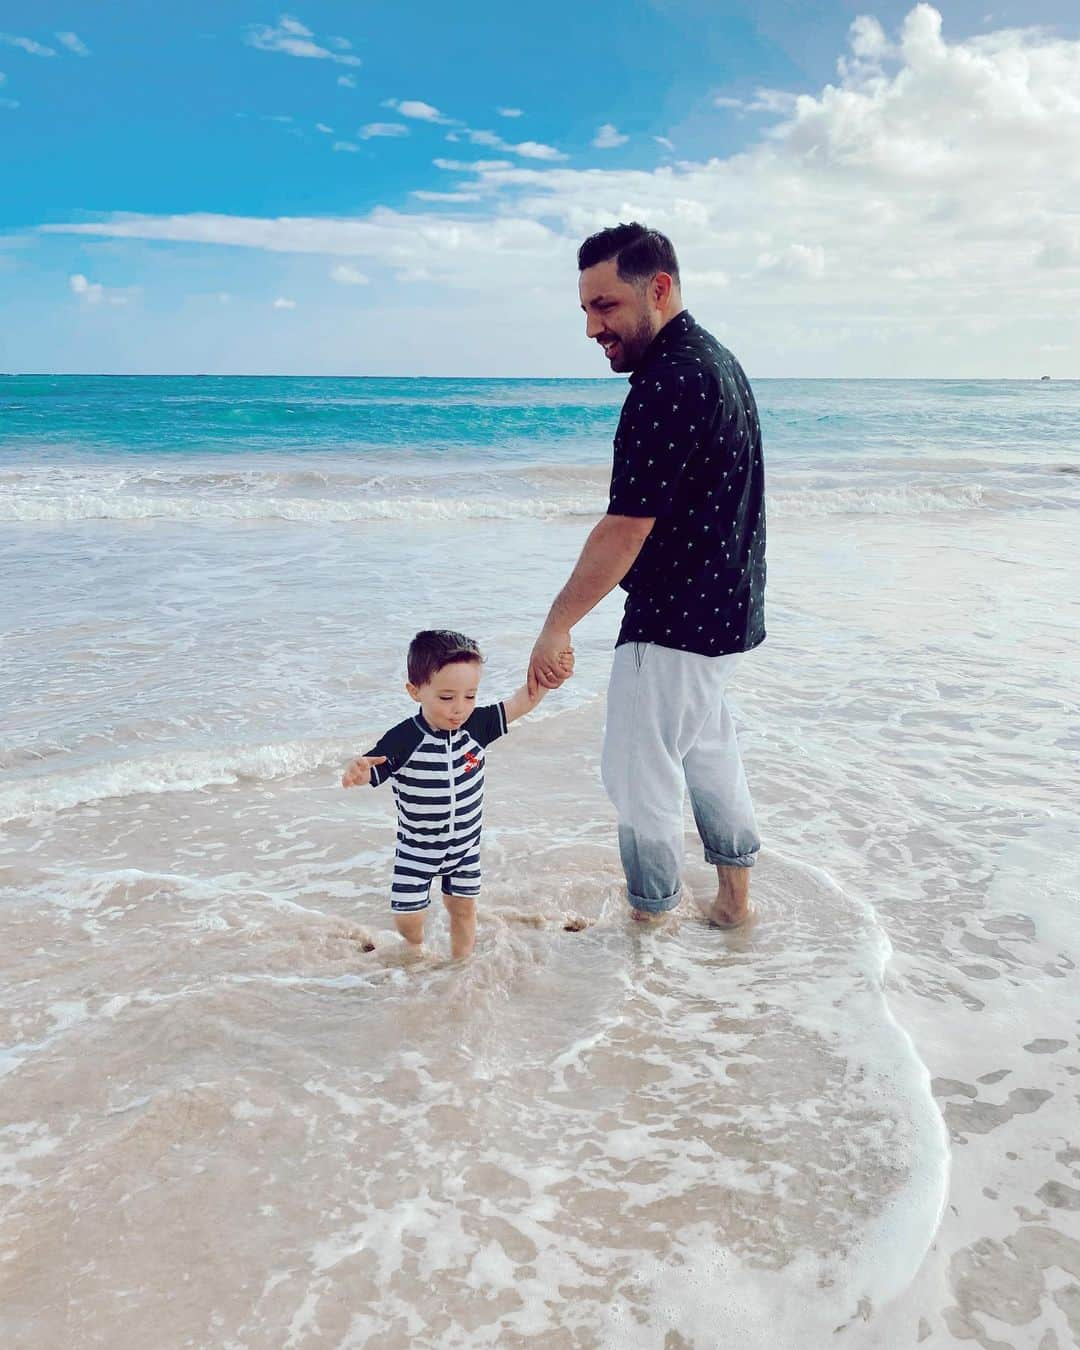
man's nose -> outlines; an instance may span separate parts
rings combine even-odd
[[[587,314],[586,331],[586,335],[588,339],[595,339],[600,333],[604,331],[604,324],[602,319],[599,315],[593,314]]]

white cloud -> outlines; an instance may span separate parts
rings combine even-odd
[[[409,129],[405,125],[397,123],[383,123],[378,122],[367,124],[358,133],[363,140],[382,137],[401,137],[409,135]]]
[[[55,35],[62,45],[74,54],[84,57],[88,57],[92,54],[89,49],[74,32],[57,32]]]
[[[340,284],[353,285],[366,285],[370,283],[369,277],[352,266],[341,264],[333,268],[330,273],[331,279]]]
[[[313,32],[291,16],[281,15],[276,27],[269,25],[251,25],[244,39],[247,44],[260,50],[287,54],[299,58],[323,59],[350,66],[358,66],[363,63],[355,56],[321,46],[315,41]]]
[[[295,300],[283,297],[278,297],[273,302],[273,308],[280,310],[295,310],[297,302]]]
[[[353,153],[360,153],[360,147],[353,142],[346,140],[335,140],[332,147],[334,152]]]
[[[18,108],[20,105],[19,101],[7,98],[0,98],[0,108],[4,108],[13,110]]]
[[[482,194],[473,192],[444,192],[424,190],[414,190],[411,195],[420,200],[446,203],[459,202],[472,202],[482,200]]]
[[[944,36],[939,14],[920,4],[882,42],[865,23],[852,26],[846,59],[834,81],[813,92],[756,91],[767,125],[735,155],[635,169],[575,169],[559,163],[489,160],[438,162],[438,167],[464,175],[456,189],[491,202],[466,216],[432,202],[411,212],[379,208],[356,217],[262,219],[216,215],[126,216],[45,228],[51,232],[304,253],[351,260],[373,275],[428,279],[430,313],[450,316],[461,304],[451,292],[466,291],[478,301],[526,278],[537,282],[537,323],[549,323],[543,295],[574,284],[574,248],[587,233],[618,220],[643,219],[672,235],[680,254],[691,308],[708,321],[709,295],[724,298],[714,322],[751,368],[777,373],[959,373],[1007,374],[1051,335],[1080,355],[1080,43],[1036,29],[1007,29],[953,41]]]
[[[219,303],[223,304],[227,304],[231,303],[232,298],[231,294],[224,292],[219,292],[217,296]]]
[[[798,96],[787,91],[764,88],[757,88],[752,99],[744,99],[728,96],[715,96],[712,103],[716,108],[735,110],[741,113],[754,112],[782,116],[790,115],[794,110],[798,100]]]
[[[731,277],[725,271],[717,269],[708,269],[704,270],[681,268],[681,279],[684,287],[702,288],[700,287],[722,289],[728,287],[731,283]]]
[[[462,134],[473,144],[510,152],[525,158],[529,158],[552,161],[565,160],[567,156],[553,147],[533,141],[526,141],[515,144],[508,142],[496,134],[488,130],[478,130],[466,128],[461,134],[449,133],[445,139],[454,142],[460,141]]]
[[[794,243],[789,245],[778,253],[762,253],[757,260],[757,267],[764,272],[774,272],[786,275],[813,278],[821,277],[825,271],[825,251],[819,246]]]
[[[393,98],[384,101],[382,106],[395,109],[404,117],[433,123],[448,124],[453,120],[445,116],[436,108],[428,103],[416,100],[398,100]]]
[[[53,57],[57,55],[54,49],[45,46],[31,39],[4,33],[0,33],[0,43],[20,49],[30,54],[43,57]]]
[[[69,285],[72,292],[88,305],[106,303],[116,306],[121,306],[128,303],[129,296],[120,290],[109,289],[99,283],[90,282],[84,274],[74,274],[69,277]]]
[[[495,133],[485,130],[475,130],[467,129],[464,134],[471,143],[492,148],[509,149],[508,143]],[[446,139],[455,141],[460,138],[452,132]]]
[[[70,287],[73,293],[85,297],[89,303],[99,303],[103,296],[104,288],[99,284],[90,283],[84,274],[72,274],[69,279]]]
[[[861,15],[852,22],[850,32],[850,43],[853,54],[858,59],[876,62],[892,54],[893,50],[888,42],[883,28],[876,18],[866,15]]]
[[[315,124],[315,129],[321,133],[329,135],[334,134],[334,129],[328,125],[320,122]]]
[[[342,87],[353,89],[357,87],[357,82],[354,76],[347,75],[341,75],[337,77],[337,84]]]
[[[742,105],[746,111],[763,113],[783,117],[793,115],[800,97],[787,91],[760,88],[755,91],[754,99]]]
[[[483,274],[485,289],[499,272],[508,284],[526,268],[555,274],[567,265],[567,241],[545,224],[528,219],[466,220],[377,208],[363,218],[248,218],[204,214],[166,217],[123,216],[103,223],[44,228],[48,234],[66,230],[78,234],[255,248],[272,252],[320,255],[344,259],[365,258],[380,270],[414,279],[420,271],[433,280],[455,287],[474,288]]]
[[[673,143],[669,138],[661,136],[653,136],[654,141],[669,151],[674,151],[675,148]]]
[[[615,148],[626,143],[629,137],[618,132],[617,128],[612,123],[606,123],[599,128],[592,142],[593,147],[599,149]]]
[[[510,144],[505,148],[522,157],[548,161],[560,161],[569,158],[566,154],[551,146],[533,141],[526,141],[515,144]]]
[[[523,116],[523,110],[519,108],[507,107],[499,107],[496,110],[499,115],[505,118],[517,118]]]
[[[444,170],[460,172],[480,172],[507,169],[514,167],[512,161],[504,160],[487,160],[463,161],[441,158],[436,158],[433,162],[434,166]]]

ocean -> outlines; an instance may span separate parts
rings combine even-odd
[[[1077,636],[1080,382],[759,380],[769,523],[768,641],[743,659],[731,696],[764,844],[752,885],[759,918],[742,933],[708,929],[694,906],[714,886],[687,813],[686,899],[664,928],[628,922],[612,812],[598,777],[605,687],[621,606],[616,592],[576,629],[577,675],[490,749],[478,950],[452,963],[441,906],[423,960],[406,961],[387,906],[394,810],[389,791],[341,790],[341,767],[409,712],[403,653],[416,629],[453,626],[477,638],[487,656],[480,701],[507,697],[522,682],[533,639],[604,501],[622,381],[15,376],[0,379],[0,1334],[14,1347],[657,1347],[1005,1347],[1058,1350],[1080,1341],[1077,1110],[1080,911]]]

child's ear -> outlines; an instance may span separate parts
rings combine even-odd
[[[405,688],[411,699],[415,702],[420,702],[420,691],[418,686],[410,682],[406,682]]]

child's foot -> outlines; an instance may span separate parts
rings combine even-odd
[[[569,932],[579,932],[583,931],[593,924],[594,920],[579,916],[572,915],[567,917],[563,925],[563,930]]]

